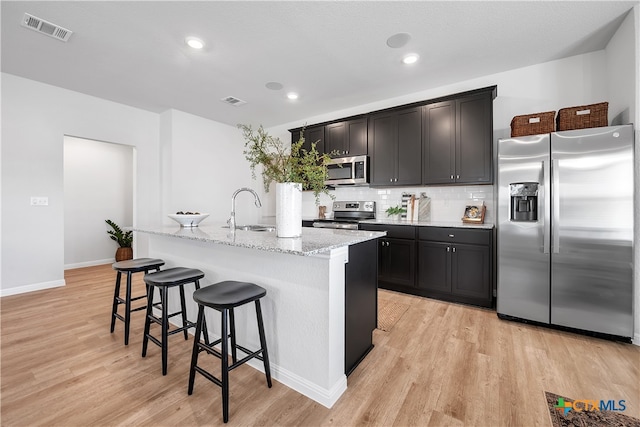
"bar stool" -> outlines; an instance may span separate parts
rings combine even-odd
[[[222,392],[223,422],[228,422],[229,414],[229,372],[253,358],[263,361],[268,388],[272,387],[270,368],[260,303],[260,299],[266,295],[266,290],[252,283],[232,281],[224,281],[201,289],[193,293],[193,298],[199,305],[196,332],[193,348],[188,388],[188,395],[192,394],[194,385],[195,373],[198,372],[221,388]],[[254,352],[236,344],[234,308],[251,302],[255,301],[256,314],[261,348]],[[209,344],[204,313],[204,307],[209,307],[221,312],[221,338]],[[221,379],[219,379],[201,367],[197,365],[198,355],[202,350],[221,359]],[[228,356],[228,340],[229,336],[231,340],[232,363],[229,367]],[[237,349],[248,355],[241,360],[237,361]],[[205,343],[200,342],[200,337],[203,329],[205,333]],[[213,347],[221,342],[221,348],[220,352]],[[230,332],[227,323],[227,314],[230,322]]]
[[[159,271],[161,266],[166,263],[161,259],[149,258],[140,258],[136,259],[121,261],[112,264],[112,268],[117,271],[111,318],[111,322],[110,333],[114,332],[116,319],[123,321],[125,329],[124,342],[128,346],[131,312],[145,309],[146,305],[131,309],[131,302],[148,297],[146,294],[131,298],[132,286],[132,273],[143,272],[146,274],[151,270]],[[122,273],[126,273],[126,289],[124,298],[119,297],[120,291],[121,279]],[[121,304],[125,305],[124,316],[118,313],[118,308]]]
[[[189,339],[187,329],[197,326],[194,322],[188,321],[185,300],[184,289],[184,285],[190,283],[194,283],[196,290],[200,289],[199,280],[204,277],[204,273],[200,270],[191,268],[180,267],[176,267],[145,275],[144,280],[149,287],[147,308],[142,350],[142,357],[146,357],[148,341],[150,340],[161,348],[162,354],[162,369],[163,375],[167,375],[167,359],[168,337],[169,336],[183,331],[185,340]],[[180,311],[168,314],[168,288],[179,286],[180,302]],[[169,319],[177,315],[181,315],[182,321],[182,326],[169,331]],[[158,323],[161,327],[161,337],[158,339],[150,334],[150,326],[151,322]],[[154,292],[155,288],[159,288],[160,298],[160,302],[153,304]],[[155,316],[152,311],[153,307],[160,307],[161,311],[161,317]]]

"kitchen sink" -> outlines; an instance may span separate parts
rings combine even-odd
[[[252,231],[261,232],[271,232],[275,231],[275,227],[274,226],[262,225],[236,225],[236,230]],[[224,226],[223,228],[229,228],[228,226]]]

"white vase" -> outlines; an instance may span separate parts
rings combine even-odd
[[[302,233],[302,183],[284,182],[286,183],[276,183],[276,233],[277,237],[284,237],[291,238],[300,237]]]

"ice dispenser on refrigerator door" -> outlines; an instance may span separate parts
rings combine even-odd
[[[510,220],[513,221],[523,221],[534,222],[538,220],[538,189],[539,183],[535,182],[526,182],[522,183],[513,183],[509,184],[511,201]]]

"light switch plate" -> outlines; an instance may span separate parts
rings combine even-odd
[[[36,196],[32,196],[31,199],[31,206],[48,206],[48,197]]]

